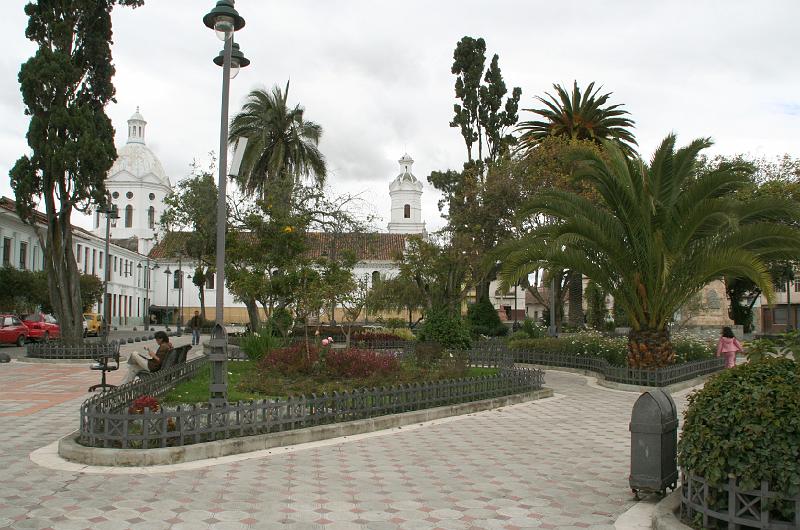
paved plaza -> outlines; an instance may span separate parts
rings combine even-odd
[[[0,462],[4,474],[0,486],[0,528],[107,529],[283,528],[288,529],[518,529],[523,528],[612,529],[617,518],[634,504],[627,482],[629,463],[629,415],[638,394],[598,388],[583,376],[548,370],[545,383],[556,391],[556,397],[460,417],[348,439],[320,442],[291,449],[230,457],[217,465],[193,462],[159,470],[115,469],[113,473],[89,470],[70,464],[54,469],[33,463],[29,455],[77,428],[78,406],[98,374],[81,365],[30,364],[16,361],[0,366]],[[686,391],[674,395],[680,410],[685,406]],[[113,373],[112,383],[123,375]]]

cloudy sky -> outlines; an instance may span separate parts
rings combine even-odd
[[[498,53],[506,85],[522,87],[522,107],[534,107],[533,97],[551,89],[553,83],[598,82],[632,113],[642,154],[649,155],[663,136],[672,130],[683,140],[710,135],[716,142],[714,153],[800,154],[800,61],[796,24],[800,17],[800,1],[647,1],[559,2],[532,0],[408,0],[401,2],[366,0],[238,0],[235,5],[248,24],[235,37],[252,63],[232,82],[231,113],[235,112],[250,89],[291,81],[290,102],[305,105],[307,118],[324,126],[321,147],[328,160],[331,186],[336,193],[361,192],[388,222],[388,184],[398,171],[397,159],[407,150],[416,161],[414,172],[423,182],[432,169],[460,169],[466,154],[459,132],[448,125],[452,115],[454,77],[450,73],[454,46],[463,35],[485,38],[489,54]],[[118,146],[125,141],[125,122],[138,105],[148,122],[147,143],[160,158],[173,182],[186,176],[192,159],[205,160],[207,152],[218,150],[221,70],[210,62],[222,45],[200,19],[215,3],[210,0],[150,0],[140,9],[117,8],[113,15],[117,103],[107,108],[117,130]],[[12,196],[7,171],[26,149],[24,136],[28,126],[17,84],[18,67],[34,50],[25,37],[24,0],[4,0],[4,15],[9,24],[0,36],[4,53],[0,58],[0,195]],[[440,228],[436,194],[426,185],[423,207],[429,228]]]

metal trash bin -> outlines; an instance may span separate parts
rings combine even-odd
[[[662,389],[654,389],[643,393],[634,404],[629,429],[631,433],[631,465],[629,484],[638,501],[640,492],[658,492],[665,496],[667,487],[673,490],[677,487],[678,474],[677,463],[677,434],[678,422],[676,405],[668,392]]]

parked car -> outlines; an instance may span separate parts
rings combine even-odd
[[[24,325],[27,326],[29,333],[27,338],[39,341],[47,341],[52,338],[55,339],[60,337],[60,327],[57,321],[52,315],[41,313],[34,313],[27,315],[23,315],[21,319]]]
[[[102,315],[97,313],[83,313],[85,328],[85,335],[99,336],[102,332],[102,328],[103,324]]]
[[[246,334],[247,330],[247,326],[243,324],[238,324],[232,323],[234,324],[225,324],[225,329],[228,336],[240,336]]]
[[[19,318],[13,315],[4,314],[6,315],[0,315],[0,343],[15,344],[19,346],[23,346],[28,338],[29,333],[28,329]]]

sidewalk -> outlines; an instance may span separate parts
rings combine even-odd
[[[84,367],[59,365],[60,377],[53,378],[54,367],[13,362],[0,368],[0,411],[4,428],[0,432],[0,465],[7,471],[0,485],[0,528],[183,528],[388,529],[519,529],[524,528],[613,529],[617,518],[635,504],[628,488],[630,411],[639,394],[602,389],[588,384],[584,376],[547,371],[546,383],[558,393],[556,397],[414,427],[250,455],[167,470],[139,469],[89,470],[49,469],[30,462],[29,454],[77,428],[78,407],[85,394],[77,395],[97,378]],[[674,397],[680,409],[684,408],[687,390]],[[35,392],[49,397],[39,404],[37,398],[19,399]],[[7,390],[13,382],[16,399]],[[114,372],[112,381],[122,376]]]

